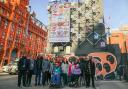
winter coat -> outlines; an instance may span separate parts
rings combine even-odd
[[[34,67],[35,71],[39,70],[37,71],[42,71],[42,60],[40,59],[36,59],[34,65]]]
[[[72,72],[72,64],[69,64],[68,71],[68,76],[71,76]]]
[[[79,65],[75,65],[73,66],[74,68],[72,70],[72,74],[79,75],[81,74],[81,68],[80,70]]]
[[[85,61],[83,60],[81,60],[79,65],[82,73],[83,75],[85,72]]]
[[[34,70],[34,60],[32,59],[30,59],[29,70]]]
[[[57,75],[55,74],[61,74],[62,72],[62,70],[60,66],[54,66],[53,70],[53,74]]]
[[[95,63],[90,61],[86,61],[85,70],[85,74],[88,75],[95,75]]]
[[[68,74],[68,69],[69,65],[64,63],[62,63],[61,68],[62,68],[62,72],[66,74]]]
[[[28,65],[27,58],[26,57],[22,57],[22,59],[21,57],[18,63],[18,70],[20,71],[24,70],[24,71],[28,69],[28,67],[27,69]]]
[[[54,63],[52,62],[50,62],[50,71],[48,72],[53,73],[53,71]]]
[[[47,60],[43,60],[43,65],[42,63],[43,68],[43,72],[50,71],[50,62]]]

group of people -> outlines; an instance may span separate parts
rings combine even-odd
[[[58,57],[50,58],[50,59],[44,56],[39,56],[35,59],[33,59],[30,57],[22,56],[19,61],[18,64],[18,87],[21,87],[21,81],[23,81],[23,86],[25,87],[27,87],[31,86],[32,75],[35,75],[35,86],[43,85],[43,86],[47,85],[54,86],[77,86],[75,87],[79,86],[79,85],[81,81],[85,82],[87,88],[90,87],[90,83],[92,82],[92,87],[95,87],[94,78],[95,80],[95,64],[92,59],[94,58],[92,56],[78,57],[80,58],[73,57],[77,60],[69,60],[72,58],[66,59],[63,57]]]

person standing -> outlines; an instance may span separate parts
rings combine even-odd
[[[26,80],[27,86],[30,86],[33,73],[34,73],[34,61],[31,57],[29,58],[28,58],[27,62],[28,66],[27,75],[27,82]]]
[[[124,66],[120,65],[119,65],[117,69],[117,72],[119,76],[119,80],[121,81],[124,74]]]
[[[35,86],[40,85],[41,78],[42,66],[42,61],[39,55],[35,61]]]
[[[49,60],[45,57],[45,59],[43,61],[43,75],[44,81],[43,79],[43,84],[44,86],[47,82],[47,85],[50,81],[50,64]]]
[[[51,82],[51,78],[53,71],[54,65],[53,60],[54,59],[50,60],[50,71],[49,69],[50,75],[50,80]]]
[[[88,59],[87,57],[88,60],[86,60],[85,68],[85,72],[86,82],[86,86],[87,88],[90,87],[90,79],[92,82],[92,86],[94,89],[95,85],[94,81],[95,75],[95,64],[92,60],[92,56],[88,56]]]
[[[95,72],[96,68],[95,67],[95,63],[93,61],[93,57],[91,55],[89,60],[91,65],[91,75],[92,87],[95,88]]]
[[[79,78],[81,74],[81,70],[78,63],[75,63],[73,67],[74,67],[72,71],[73,77],[73,82],[74,80],[73,86],[77,87],[78,85],[79,87]]]
[[[85,84],[85,60],[84,59],[86,58],[82,57],[81,56],[79,65],[81,70],[80,80],[80,84],[83,85]]]
[[[18,87],[21,87],[21,81],[23,81],[23,86],[26,87],[26,74],[27,64],[27,60],[26,56],[22,56],[22,59],[21,57],[18,63]]]
[[[62,61],[62,65],[61,66],[62,72],[63,84],[66,85],[68,84],[68,66],[69,68],[68,62],[64,61],[66,62]]]
[[[42,78],[41,82],[43,86],[44,84],[44,80],[45,76],[44,75],[44,70],[43,72],[44,68],[44,65],[43,67],[44,61],[44,57],[42,55],[40,58],[42,61],[42,67],[41,76],[42,76],[41,80]]]

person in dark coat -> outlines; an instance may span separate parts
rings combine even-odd
[[[95,80],[95,72],[96,68],[95,67],[95,63],[91,60],[93,60],[92,56],[90,59],[91,63],[91,75],[92,83],[92,87],[95,87],[95,82],[94,84]]]
[[[90,79],[92,82],[92,87],[95,87],[94,79],[95,77],[95,64],[92,60],[92,56],[88,56],[88,60],[87,60],[85,65],[85,69],[86,83],[86,87],[90,87]]]
[[[81,56],[79,65],[81,70],[80,80],[82,81],[80,81],[81,85],[85,84],[85,60],[84,59],[86,58],[82,57]]]
[[[47,82],[47,85],[50,81],[50,76],[51,78],[50,71],[50,61],[45,57],[43,61],[43,78],[44,78],[42,83],[44,86]]]
[[[27,65],[28,63],[27,72],[27,81],[26,82],[27,86],[30,86],[33,73],[34,73],[34,61],[31,57],[27,59]]]
[[[119,76],[120,81],[121,81],[124,74],[124,66],[123,65],[119,65],[118,68],[117,72]]]
[[[40,85],[41,78],[42,66],[42,61],[39,55],[35,61],[35,86]]]
[[[27,60],[26,56],[22,56],[22,59],[21,57],[18,63],[18,87],[21,87],[21,81],[23,81],[23,86],[26,87],[26,79],[27,65]]]

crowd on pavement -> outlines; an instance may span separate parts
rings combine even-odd
[[[91,86],[90,85],[95,88],[95,82],[94,84],[95,78],[95,63],[92,61],[93,57],[91,56],[84,56],[77,58],[79,57],[71,57],[68,59],[62,56],[58,56],[50,58],[49,58],[45,56],[41,56],[39,55],[36,59],[32,59],[31,57],[22,56],[19,61],[18,64],[18,87],[22,87],[22,86],[26,87],[30,87],[31,85],[32,76],[35,75],[35,86],[47,86],[51,87],[60,86],[58,87],[67,86],[78,87],[83,82],[87,88]],[[76,60],[70,60],[74,58]],[[24,84],[21,84],[22,83]],[[90,84],[91,83],[93,84]]]

